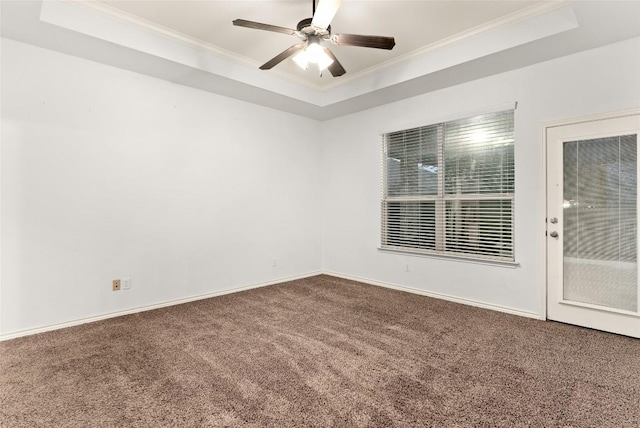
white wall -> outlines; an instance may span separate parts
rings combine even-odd
[[[442,294],[539,315],[543,308],[542,292],[544,288],[544,176],[542,122],[565,118],[640,107],[640,39],[634,39],[405,100],[323,123],[322,175],[323,179],[324,269],[330,272]],[[457,261],[383,253],[376,250],[380,243],[380,185],[381,133],[462,117],[487,107],[518,100],[516,115],[516,189],[515,232],[516,260],[520,265],[516,269],[467,263]],[[406,273],[406,262],[411,268]]]
[[[401,285],[537,314],[541,312],[544,267],[542,122],[640,106],[640,39],[636,39],[454,87],[322,123],[4,39],[1,54],[2,73],[1,240],[0,336],[11,333],[314,272],[320,269],[370,280]],[[511,101],[519,101],[516,117],[516,256],[520,266],[513,269],[429,258],[380,253],[380,133],[440,121]],[[112,278],[132,277],[132,290],[111,292]]]
[[[273,280],[311,273],[321,268],[319,144],[308,136],[318,134],[318,122],[27,45],[2,39],[2,182],[2,260],[0,334],[10,333]],[[111,292],[111,279],[131,276],[133,289]]]

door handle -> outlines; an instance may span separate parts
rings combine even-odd
[[[557,233],[559,232],[554,231],[550,232],[550,236],[554,238],[558,238],[559,234]]]

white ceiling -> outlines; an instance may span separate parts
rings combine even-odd
[[[640,1],[484,1],[344,1],[332,23],[332,33],[370,34],[396,37],[396,46],[392,51],[342,46],[330,46],[348,72],[337,79],[327,73],[320,78],[315,70],[302,71],[289,59],[267,72],[257,67],[299,40],[294,36],[232,26],[231,20],[239,18],[294,28],[298,21],[311,15],[311,0],[200,1],[69,1],[65,0],[31,1],[1,0],[0,5],[2,36],[224,95],[321,120],[325,120],[423,93],[589,49],[640,35]]]
[[[350,75],[355,74],[452,37],[497,24],[497,20],[513,18],[515,12],[520,12],[542,1],[354,1],[344,0],[332,22],[332,34],[341,33],[394,36],[397,44],[392,51],[375,49],[328,45]],[[299,21],[312,15],[312,0],[212,1],[193,0],[165,1],[100,1],[106,13],[118,14],[122,12],[167,30],[208,44],[222,53],[248,62],[258,67],[290,46],[299,43],[298,37],[232,26],[232,20],[240,18],[294,29]],[[279,69],[303,79],[315,87],[326,87],[345,79],[332,77],[330,73],[325,73],[322,77],[314,70],[303,71],[290,59],[278,65]]]

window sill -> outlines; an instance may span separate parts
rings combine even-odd
[[[384,248],[378,246],[378,251],[384,253],[404,255],[437,259],[458,262],[492,266],[515,269],[520,266],[520,263],[513,261],[506,261],[474,258],[457,255],[439,254],[433,254],[407,250]]]

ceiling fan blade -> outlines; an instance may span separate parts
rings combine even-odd
[[[395,40],[393,37],[360,35],[344,34],[339,34],[337,35],[331,36],[330,40],[335,44],[342,45],[364,47],[383,49],[391,50],[395,45]]]
[[[276,26],[242,19],[237,19],[233,21],[233,25],[238,26],[256,29],[269,31],[281,33],[289,35],[295,34],[295,30],[283,27]]]
[[[333,63],[328,66],[327,68],[334,77],[343,76],[346,72],[346,71],[332,52],[328,48],[324,47],[324,50],[327,55],[333,59]]]
[[[319,1],[312,20],[311,25],[326,31],[341,4],[342,0],[319,0]]]
[[[276,65],[303,49],[305,46],[304,42],[300,44],[296,45],[290,47],[273,58],[266,63],[259,67],[259,68],[263,70],[267,70],[272,68]]]

